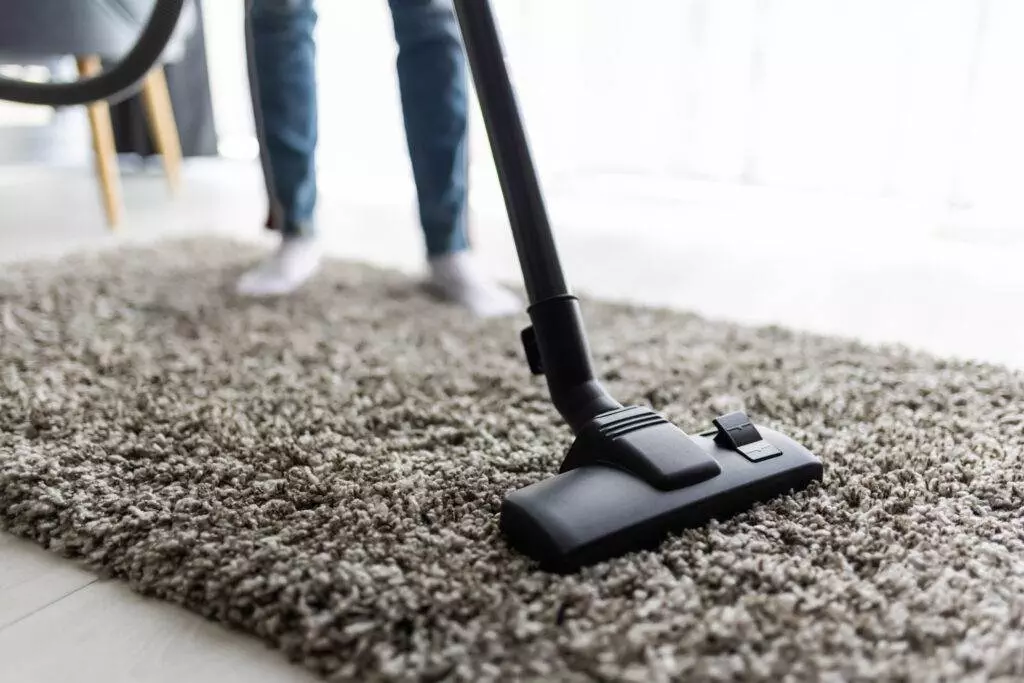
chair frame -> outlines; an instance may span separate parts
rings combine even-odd
[[[180,187],[182,155],[180,140],[163,66],[155,66],[142,82],[141,95],[148,124],[156,151],[161,155],[164,170],[171,192],[176,194]],[[123,199],[110,106],[105,100],[86,105],[94,150],[96,172],[108,225],[112,230],[120,226],[123,214]],[[83,77],[94,75],[102,71],[101,57],[94,55],[75,57],[79,75]]]

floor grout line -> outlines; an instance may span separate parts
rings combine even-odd
[[[80,591],[98,582],[98,577],[90,580],[84,584],[79,586],[40,606],[25,614],[20,616],[5,624],[0,624],[0,634],[14,626],[49,608]]]

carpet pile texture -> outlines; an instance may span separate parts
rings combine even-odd
[[[505,546],[496,528],[502,495],[553,473],[572,438],[549,404],[543,379],[529,375],[517,338],[524,319],[477,321],[429,298],[405,275],[333,261],[307,290],[286,299],[256,302],[233,298],[229,285],[258,252],[230,241],[186,241],[3,267],[0,283],[0,527],[120,579],[137,589],[256,635],[295,661],[337,681],[612,680],[616,681],[1024,681],[1024,375],[1002,368],[769,328],[742,327],[675,312],[585,300],[595,360],[617,398],[653,407],[689,431],[707,428],[712,416],[738,408],[802,441],[825,460],[824,483],[722,523],[676,535],[657,550],[614,560],[567,577],[545,575]]]

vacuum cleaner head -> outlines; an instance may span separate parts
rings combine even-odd
[[[595,416],[578,434],[557,475],[509,494],[501,509],[501,527],[512,547],[538,561],[543,569],[563,573],[629,552],[654,547],[670,532],[704,525],[712,519],[724,519],[774,497],[802,489],[823,476],[821,460],[790,438],[752,423],[744,412],[729,413],[714,420],[715,430],[691,436],[647,408],[626,407]]]

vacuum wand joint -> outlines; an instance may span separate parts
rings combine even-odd
[[[621,404],[614,400],[596,378],[578,301],[574,295],[564,295],[547,299],[529,306],[528,312],[533,324],[523,332],[522,338],[528,362],[534,374],[545,374],[554,406],[576,433],[593,418],[603,413],[621,408]]]

